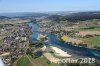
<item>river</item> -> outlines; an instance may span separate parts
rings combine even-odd
[[[76,46],[70,45],[72,44],[65,43],[61,41],[60,42],[56,35],[52,34],[45,33],[46,34],[48,35],[49,39],[48,44],[51,44],[59,47],[63,50],[69,52],[70,55],[70,52],[73,56],[74,58],[74,56],[77,57],[88,57],[95,58],[99,60],[100,60],[100,51],[99,51],[95,49],[88,48]],[[38,32],[38,28],[39,28],[38,24],[36,23],[29,22],[28,25],[33,28],[32,29],[33,34],[31,38],[30,38],[32,42],[38,41],[37,40],[38,33],[39,34],[42,32]],[[43,34],[44,34],[44,33],[43,33]]]

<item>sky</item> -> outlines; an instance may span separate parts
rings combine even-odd
[[[100,0],[0,0],[0,13],[4,13],[15,12],[43,12],[58,11],[99,11],[100,9]]]

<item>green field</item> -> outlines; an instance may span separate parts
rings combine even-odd
[[[100,31],[100,27],[96,27],[95,26],[91,27],[85,27],[83,28],[81,27],[74,30],[83,31],[87,30],[92,31]]]
[[[27,56],[31,57],[29,58],[33,60],[33,62],[34,62],[39,66],[39,65],[44,66],[61,66],[61,64],[52,63],[48,62],[46,58],[42,57],[41,57],[34,59],[29,55]],[[68,66],[64,64],[63,66]]]
[[[23,57],[17,62],[17,66],[29,66],[29,59],[27,57]]]
[[[95,28],[93,29],[78,29],[80,30],[84,30],[95,31],[100,31],[100,28]]]
[[[92,37],[87,39],[89,44],[91,44],[93,46],[100,46],[100,37]]]

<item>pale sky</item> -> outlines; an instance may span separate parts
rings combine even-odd
[[[6,13],[11,12],[41,12],[56,11],[96,11],[100,10],[100,0],[0,0],[0,13],[3,13],[8,12]]]

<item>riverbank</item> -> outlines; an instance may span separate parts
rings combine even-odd
[[[57,56],[64,57],[68,57],[66,58],[73,56],[64,51],[58,48],[59,47],[50,46],[51,48],[55,53],[53,53]]]
[[[49,43],[53,45],[57,45],[63,48],[65,51],[67,49],[71,51],[71,53],[78,55],[80,55],[80,57],[84,57],[82,56],[87,57],[92,57],[98,59],[100,58],[100,51],[93,49],[87,48],[76,46],[74,46],[71,44],[66,43],[58,40],[57,35],[51,34],[48,33],[47,35],[49,39],[48,43]],[[32,32],[33,30],[33,32],[38,30],[33,28],[35,28],[38,26],[35,25],[34,27],[32,24],[34,23],[29,23],[31,24],[31,27],[33,27]],[[38,34],[38,32],[35,32],[36,33]],[[46,33],[44,32],[43,32],[44,34]],[[34,34],[33,33],[33,35],[34,35]],[[31,39],[31,41],[32,41],[32,40]],[[65,48],[66,49],[64,49],[64,48]]]

